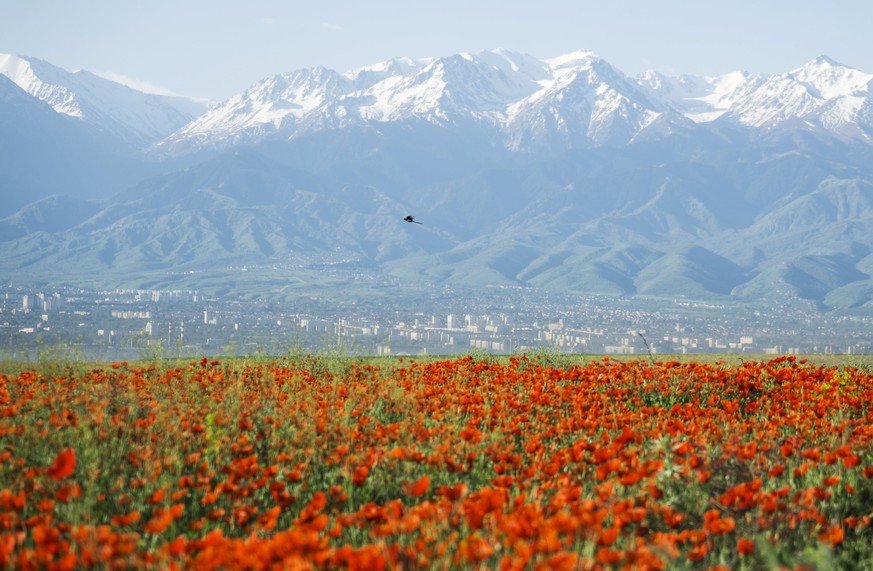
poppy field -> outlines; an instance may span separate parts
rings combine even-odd
[[[21,569],[134,568],[225,569],[873,569],[873,411],[873,373],[864,368],[817,366],[789,357],[735,364],[641,360],[621,362],[606,358],[555,368],[538,356],[514,356],[500,361],[469,356],[446,360],[330,361],[310,356],[269,361],[198,360],[186,363],[120,363],[98,368],[59,367],[50,374],[32,370],[0,376],[0,567]]]

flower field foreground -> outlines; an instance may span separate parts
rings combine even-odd
[[[785,358],[739,365],[603,360],[562,369],[544,366],[541,358],[511,357],[507,364],[469,358],[430,362],[396,360],[376,367],[349,358],[338,365],[307,357],[296,361],[226,364],[205,359],[180,367],[135,366],[127,364],[48,377],[33,371],[0,378],[0,566],[7,568],[127,568],[442,569],[684,569],[873,568],[873,450],[873,373],[848,367],[823,368]]]

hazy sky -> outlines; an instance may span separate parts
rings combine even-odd
[[[739,70],[778,73],[789,71],[822,54],[847,65],[873,73],[873,3],[869,0],[735,0],[715,2],[704,0],[438,0],[322,0],[298,1],[156,0],[141,1],[113,0],[0,0],[0,52],[39,57],[70,71],[82,69],[161,88],[182,95],[220,101],[271,75],[320,64],[340,72],[399,56],[436,57],[501,47],[545,59],[584,48],[595,52],[630,76],[651,68],[668,74],[689,73],[711,75]]]

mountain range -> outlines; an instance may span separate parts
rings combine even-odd
[[[218,104],[144,93],[83,71],[71,73],[34,58],[0,54],[0,273],[16,283],[64,283],[111,287],[192,287],[223,292],[291,295],[308,287],[361,287],[360,275],[388,283],[530,286],[554,291],[769,303],[790,299],[809,300],[822,309],[873,309],[873,77],[822,56],[785,74],[731,73],[719,76],[668,76],[652,71],[631,78],[592,52],[581,51],[550,59],[497,50],[424,60],[399,58],[343,73],[320,67],[273,75]],[[402,221],[413,213],[422,226]]]

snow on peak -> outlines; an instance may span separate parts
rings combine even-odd
[[[803,84],[815,95],[824,99],[832,99],[838,97],[849,96],[868,92],[869,88],[868,84],[873,78],[873,74],[864,73],[856,69],[845,66],[825,56],[820,56],[803,66],[790,72],[788,76]]]
[[[74,75],[43,60],[8,54],[0,54],[0,73],[7,76],[29,94],[49,104],[56,112],[79,118],[85,116],[75,91],[70,88]]]
[[[371,85],[390,77],[412,75],[433,61],[432,58],[424,59],[416,59],[405,57],[399,57],[387,60],[371,65],[347,71],[344,75],[351,80],[358,82],[365,85]]]
[[[580,50],[545,60],[499,48],[475,53],[462,53],[431,59],[395,58],[342,73],[319,67],[294,71],[268,78],[214,108],[164,142],[174,148],[185,145],[224,147],[243,141],[252,142],[276,135],[289,140],[317,130],[366,123],[416,119],[444,125],[460,122],[501,130],[511,148],[520,148],[533,141],[557,138],[582,144],[621,144],[647,136],[689,126],[689,121],[708,122],[721,117],[752,127],[771,126],[801,119],[822,128],[846,131],[843,126],[859,117],[873,116],[867,86],[873,77],[822,57],[788,74],[772,75],[735,72],[709,77],[689,75],[671,77],[649,70],[633,80],[592,51]]]
[[[544,61],[554,70],[560,70],[566,68],[574,68],[582,66],[589,67],[595,62],[602,60],[595,52],[584,50],[578,50],[570,53],[547,59]]]
[[[648,72],[638,77],[637,82],[645,89],[695,122],[707,122],[724,116],[751,127],[771,127],[789,122],[827,130],[843,135],[858,131],[856,122],[870,123],[867,110],[873,108],[870,87],[873,75],[843,65],[825,56],[821,56],[788,73],[771,75],[736,72],[710,77],[686,76],[666,77],[656,72]]]
[[[80,119],[104,133],[111,134],[135,147],[163,137],[179,128],[205,110],[204,104],[178,97],[169,97],[145,93],[86,71],[69,72],[40,59],[6,54],[0,54],[0,73],[7,76],[26,92],[50,105],[56,112]]]
[[[455,120],[472,118],[496,122],[509,104],[533,92],[539,88],[535,78],[542,75],[531,62],[508,52],[485,51],[474,54],[466,53],[436,59],[404,78],[375,85],[365,94],[373,103],[362,108],[362,117],[369,119],[386,120],[416,116],[441,123]]]
[[[823,54],[815,58],[804,67],[811,66],[838,67],[845,67],[841,63],[837,62],[828,56]]]

